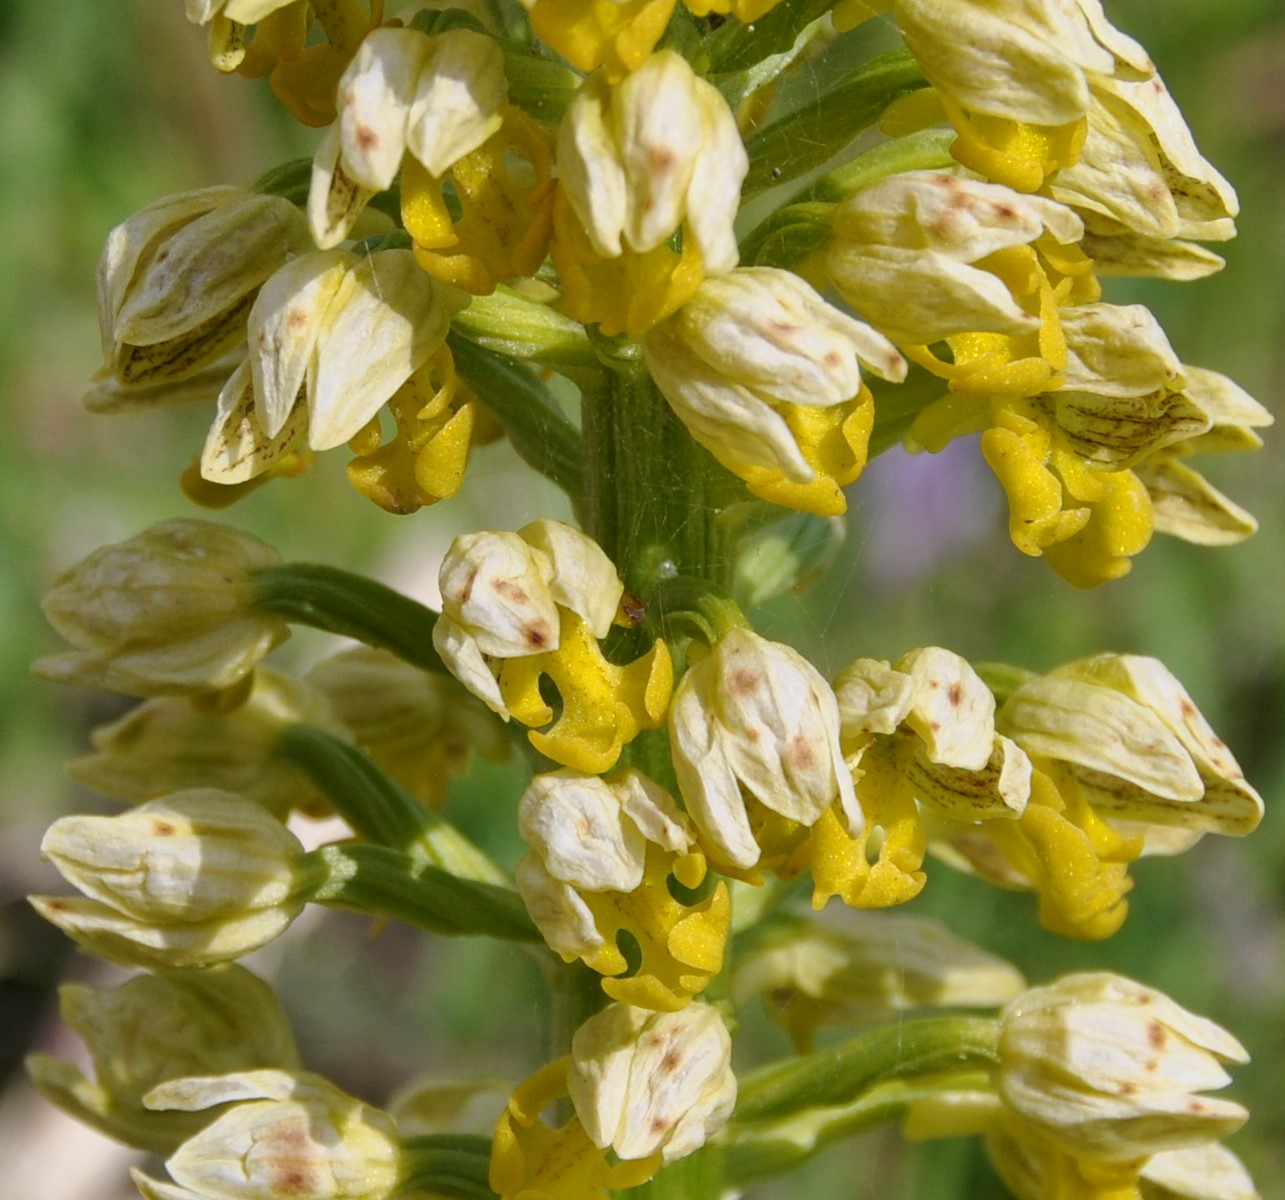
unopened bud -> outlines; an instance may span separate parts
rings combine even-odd
[[[35,671],[46,678],[142,696],[177,694],[220,690],[238,682],[272,649],[289,635],[288,625],[280,618],[253,612],[252,572],[280,564],[280,554],[259,539],[231,528],[193,520],[170,520],[156,525],[128,541],[104,547],[59,577],[44,602],[45,613],[56,629],[78,650],[37,661]]]

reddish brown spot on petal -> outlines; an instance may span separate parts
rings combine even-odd
[[[156,818],[151,822],[151,830],[154,836],[161,837],[173,836],[177,831],[176,827],[171,823],[162,819]]]
[[[795,736],[791,744],[790,753],[790,759],[794,766],[800,770],[807,770],[816,765],[817,757],[814,747],[809,739],[801,734]]]
[[[957,707],[962,703],[963,695],[962,685],[958,682],[951,684],[947,694],[948,702],[953,706]]]
[[[530,623],[523,627],[524,639],[533,650],[542,650],[550,643],[550,636],[547,628],[544,624]]]
[[[316,1160],[317,1152],[303,1119],[283,1122],[272,1128],[260,1146],[269,1190],[272,1194],[287,1198],[320,1195],[325,1187],[325,1180]]]
[[[732,694],[742,696],[751,694],[759,689],[764,683],[764,677],[757,671],[747,668],[731,671],[727,678],[727,688]]]
[[[1154,1049],[1158,1051],[1163,1049],[1167,1041],[1167,1035],[1164,1026],[1158,1021],[1153,1020],[1148,1024],[1147,1035],[1148,1044]]]
[[[520,586],[504,578],[497,578],[492,581],[491,587],[495,593],[517,605],[523,605],[530,602],[530,597]]]
[[[358,124],[355,131],[357,141],[362,150],[368,152],[377,147],[380,143],[379,135],[375,130],[364,124]]]
[[[297,332],[307,326],[311,319],[311,312],[306,308],[292,307],[287,314],[286,323],[290,330]]]

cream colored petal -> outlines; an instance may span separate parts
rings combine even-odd
[[[1017,304],[1007,286],[997,276],[934,251],[860,249],[836,240],[827,254],[827,270],[839,293],[882,333],[900,344],[927,345],[958,333],[993,332],[1016,336],[1035,333],[1040,321]]]
[[[574,889],[550,875],[536,855],[528,852],[518,863],[514,871],[515,883],[530,916],[551,949],[568,960],[592,954],[602,946],[604,940],[598,931],[591,911]]]
[[[566,770],[536,776],[525,790],[518,806],[518,825],[521,836],[541,858],[546,869],[555,878],[584,891],[633,892],[642,882],[646,841],[632,821],[626,819],[617,793],[603,779]]]
[[[1258,521],[1254,516],[1215,488],[1198,472],[1175,460],[1140,464],[1134,471],[1146,487],[1152,503],[1156,530],[1196,545],[1215,546],[1238,544],[1258,531]]]
[[[755,866],[761,854],[747,817],[739,785],[723,750],[722,739],[711,714],[710,686],[714,671],[709,659],[689,669],[677,688],[670,710],[669,726],[674,769],[687,812],[710,847],[721,858],[735,866],[747,869]]]
[[[1144,1200],[1262,1200],[1251,1177],[1238,1157],[1219,1143],[1210,1143],[1163,1152],[1152,1156],[1141,1169],[1140,1194]]]
[[[162,243],[190,222],[241,194],[241,189],[223,185],[171,195],[154,202],[112,229],[108,235],[97,268],[98,305],[104,358],[111,360],[116,342],[121,340],[118,328],[121,310],[131,285],[135,280],[140,264],[151,260]]]
[[[1096,42],[1112,54],[1116,61],[1110,69],[1104,67],[1095,59],[1080,59],[1083,66],[1094,71],[1126,77],[1133,75],[1144,78],[1154,75],[1155,67],[1144,47],[1135,40],[1111,25],[1099,0],[1074,0],[1070,6],[1073,14],[1083,19]]]
[[[506,721],[511,717],[501,695],[498,683],[475,639],[460,625],[443,613],[434,625],[433,636],[434,648],[452,674],[470,692]]]
[[[734,629],[725,634],[707,661],[714,664],[715,718],[722,727],[721,750],[741,785],[765,806],[788,819],[810,826],[839,798],[841,788],[851,781],[839,750],[839,714],[833,691],[812,665],[789,646],[769,641],[746,629]]]
[[[1259,826],[1264,810],[1263,800],[1244,779],[1226,779],[1208,771],[1202,771],[1203,794],[1194,800],[1164,798],[1116,776],[1097,770],[1075,767],[1073,773],[1076,783],[1084,797],[1098,813],[1111,819],[1117,827],[1141,825],[1159,827],[1154,843],[1149,832],[1144,841],[1144,852],[1177,853],[1177,849],[1152,850],[1153,844],[1164,846],[1166,839],[1178,837],[1165,831],[1173,830],[1200,835],[1211,833],[1227,836],[1245,836]]]
[[[200,469],[202,478],[220,484],[242,483],[261,474],[304,441],[307,429],[307,407],[299,403],[288,413],[275,436],[269,437],[264,431],[253,383],[251,364],[247,358],[237,369],[219,394],[215,419],[210,429],[202,452]]]
[[[1229,781],[1243,781],[1243,773],[1231,752],[1205,719],[1183,686],[1160,660],[1147,656],[1102,654],[1057,669],[1051,675],[1105,684],[1146,706],[1177,736],[1198,767]]]
[[[277,271],[263,286],[249,315],[247,334],[257,417],[267,438],[276,438],[294,411],[315,358],[316,345],[326,317],[346,272],[356,264],[356,257],[347,251],[332,251],[301,256]]]
[[[1182,369],[1187,378],[1187,391],[1196,402],[1208,412],[1215,426],[1239,426],[1254,428],[1271,426],[1275,419],[1267,409],[1229,378],[1209,369],[1184,365]]]
[[[1144,81],[1137,82],[1116,79],[1104,83],[1103,87],[1130,106],[1144,125],[1149,138],[1159,154],[1160,167],[1182,218],[1191,221],[1211,221],[1237,216],[1239,204],[1235,191],[1224,177],[1200,154],[1190,130],[1162,80],[1156,76]]]
[[[606,1150],[616,1141],[626,1107],[632,1063],[638,1038],[652,1016],[647,1010],[614,1002],[590,1018],[576,1030],[572,1045],[572,1060],[568,1075],[568,1089],[578,1118],[594,1145]]]
[[[306,210],[309,230],[316,245],[323,250],[333,248],[347,238],[357,220],[375,192],[361,186],[348,175],[341,160],[343,148],[339,124],[331,124],[315,153]]]
[[[222,203],[178,229],[140,266],[134,283],[117,314],[112,328],[117,341],[146,346],[169,341],[229,310],[256,289],[307,242],[307,228],[298,209],[282,197],[246,193]]]
[[[705,149],[702,122],[692,117],[701,110],[695,74],[685,60],[674,51],[664,50],[650,56],[644,64],[617,85],[612,96],[608,125],[628,182],[624,238],[633,249],[642,252],[658,247],[678,228],[687,213],[687,197],[698,155]]]
[[[203,967],[236,959],[274,940],[289,926],[303,905],[256,910],[241,916],[217,918],[209,921],[158,926],[143,924],[108,905],[78,897],[35,897],[28,897],[35,910],[96,957],[118,964],[155,970]]]
[[[1222,257],[1193,242],[1134,234],[1099,236],[1089,234],[1082,240],[1082,248],[1093,260],[1095,269],[1100,276],[1154,277],[1179,281],[1190,281],[1207,277],[1220,271],[1226,263]]]
[[[468,29],[451,29],[433,37],[410,112],[407,136],[408,148],[433,176],[440,176],[464,156],[475,150],[500,129],[507,90],[503,53],[495,39]]]
[[[1049,758],[1115,776],[1162,797],[1182,801],[1199,800],[1205,791],[1193,760],[1174,733],[1147,707],[1110,687],[1074,679],[1047,677],[1020,686],[1005,704],[998,717],[999,727],[1029,754],[1038,758]]]
[[[937,764],[920,755],[913,758],[905,771],[919,801],[933,806],[944,815],[956,820],[969,821],[1016,817],[1024,812],[1030,793],[1032,766],[1028,757],[1014,742],[1002,736],[996,738],[990,759],[983,770],[973,771]]]
[[[624,812],[646,839],[673,853],[684,854],[690,848],[692,840],[689,823],[668,791],[636,769],[630,769],[612,785]]]
[[[748,171],[748,157],[734,118],[721,93],[707,81],[697,78],[695,95],[701,118],[704,144],[696,159],[686,200],[687,219],[707,273],[714,274],[730,271],[739,261],[739,253],[733,222],[739,206],[741,186]]]
[[[338,83],[337,104],[343,171],[357,185],[374,193],[390,187],[400,166],[407,140],[407,124],[411,106],[430,48],[430,38],[415,30],[402,28],[377,28],[365,37]]]
[[[557,649],[560,641],[559,616],[549,585],[554,571],[547,556],[527,543],[516,533],[488,531],[457,537],[445,555],[439,574],[444,616],[468,632],[482,654],[513,658]]]
[[[214,404],[230,375],[241,361],[243,352],[239,350],[232,356],[213,363],[182,379],[166,379],[144,384],[121,384],[108,369],[96,373],[90,386],[81,398],[81,404],[90,413],[112,415],[151,410],[183,404],[207,403]]]
[[[1141,305],[1121,306],[1103,303],[1094,303],[1059,310],[1068,349],[1068,363],[1065,373],[1064,388],[1115,397],[1146,396],[1167,386],[1178,387],[1184,382],[1181,365],[1161,327],[1149,310]]]
[[[404,383],[444,342],[455,303],[419,266],[410,250],[383,250],[361,257],[340,283],[318,333],[313,370],[308,379],[309,445],[319,451],[335,448],[355,436]]]
[[[730,1066],[731,1038],[715,1007],[696,1002],[674,1013],[653,1013],[619,1004],[609,1006],[582,1025],[573,1039],[568,1085],[578,1116],[595,1145],[613,1148],[623,1160],[636,1160],[660,1151],[666,1163],[685,1156],[698,1148],[727,1121],[735,1101],[736,1087]]]
[[[910,652],[895,663],[895,667],[911,676],[915,696],[905,722],[922,739],[929,762],[973,771],[983,771],[991,761],[995,734],[995,703],[993,695],[967,661],[950,651],[934,646]]]
[[[1076,243],[1084,233],[1082,220],[1071,210],[1046,198],[1019,193],[1007,187],[941,171],[911,171],[890,176],[859,190],[837,207],[833,219],[836,239],[867,247],[936,252],[960,262],[974,263],[1000,249],[1028,244],[1047,231],[1063,244]]]
[[[560,183],[580,220],[596,253],[608,257],[620,256],[628,209],[626,173],[606,121],[610,90],[601,74],[587,79],[571,100],[559,126],[557,161]]]
[[[1093,53],[1086,42],[1064,49],[1067,26],[1050,0],[1037,0],[1024,6],[1013,2],[986,5],[965,0],[898,0],[895,11],[898,27],[932,83],[968,110],[1018,121],[1046,125],[1061,125],[1081,118],[1089,107],[1089,91],[1083,70],[1067,51],[1078,48],[1082,55]]]
[[[811,483],[816,473],[804,457],[790,428],[765,399],[709,366],[687,347],[673,327],[666,323],[654,328],[644,339],[644,357],[649,370],[667,401],[695,438],[723,463],[764,467],[779,471],[792,482]]]
[[[755,390],[790,403],[819,406],[843,403],[857,395],[861,385],[859,347],[873,351],[886,370],[895,370],[902,357],[886,339],[827,303],[794,273],[772,268],[747,268],[705,278],[694,298],[673,317],[672,328],[701,359],[711,367]]]
[[[295,884],[294,864],[304,851],[298,840],[260,804],[227,792],[206,788],[177,793],[110,817],[72,816],[58,819],[46,833],[40,848],[65,878],[89,897],[135,917],[160,924],[199,922],[282,905],[288,902]]]
[[[540,519],[523,527],[518,533],[526,542],[547,556],[552,568],[549,590],[555,602],[580,616],[597,639],[606,637],[615,619],[624,589],[613,564],[595,541],[574,527],[559,521]]]
[[[915,681],[910,675],[893,668],[886,662],[870,659],[857,659],[846,668],[835,681],[834,687],[840,714],[842,739],[846,750],[851,741],[853,750],[866,742],[870,735],[888,735],[894,732],[908,716],[914,703]]]

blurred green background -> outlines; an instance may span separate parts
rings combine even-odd
[[[52,988],[59,977],[107,978],[31,915],[21,896],[59,885],[38,859],[38,839],[54,815],[102,806],[64,781],[60,762],[85,749],[87,729],[121,711],[120,701],[36,683],[27,663],[58,646],[38,607],[53,574],[99,545],[129,536],[160,517],[195,514],[175,482],[202,443],[208,412],[180,410],[115,419],[84,414],[78,400],[99,360],[92,277],[107,229],[161,194],[217,182],[247,181],[281,159],[310,154],[316,135],[290,125],[256,84],[214,74],[178,0],[105,0],[58,6],[43,0],[1,0],[0,32],[0,386],[8,419],[0,450],[0,792],[0,1070],[12,1086],[0,1109],[0,1150],[21,1140],[35,1118],[16,1066],[33,1041],[74,1052],[52,1020]],[[1040,931],[1030,904],[936,869],[915,910],[947,916],[955,930],[1013,959],[1036,981],[1073,967],[1112,966],[1157,986],[1234,1030],[1255,1056],[1232,1089],[1255,1113],[1235,1142],[1266,1196],[1285,1195],[1285,1114],[1276,1073],[1285,1062],[1285,777],[1285,541],[1276,437],[1262,454],[1210,464],[1209,475],[1261,519],[1261,534],[1242,548],[1210,551],[1157,539],[1126,579],[1088,594],[1073,591],[1008,544],[999,494],[969,443],[931,460],[888,454],[853,489],[850,535],[839,566],[807,595],[774,601],[759,617],[764,632],[796,642],[830,673],[857,655],[891,658],[916,645],[943,644],[977,660],[1003,659],[1039,670],[1104,648],[1160,655],[1185,683],[1268,801],[1267,820],[1244,844],[1207,840],[1184,858],[1140,863],[1130,921],[1107,945],[1066,944]],[[1205,152],[1238,187],[1244,208],[1224,273],[1192,285],[1113,284],[1107,298],[1151,305],[1184,360],[1224,371],[1276,411],[1285,351],[1285,12],[1278,0],[1115,0],[1110,15],[1151,50]],[[296,1020],[308,1064],[377,1102],[410,1071],[525,1073],[540,1058],[540,984],[521,956],[484,947],[431,945],[396,928],[373,940],[364,922],[334,917],[297,930],[269,964]],[[226,516],[293,556],[352,566],[424,595],[448,539],[463,528],[506,527],[566,511],[554,492],[531,484],[502,446],[479,453],[457,501],[395,520],[362,501],[343,481],[342,455],[331,455],[303,479],[263,488]],[[902,1149],[879,1136],[827,1151],[803,1177],[754,1195],[866,1198],[1002,1195],[969,1144]],[[512,778],[493,768],[457,791],[451,812],[512,862]],[[0,1193],[79,1200],[59,1161],[46,1165],[33,1185],[16,1159],[0,1152]],[[84,1196],[133,1195],[122,1170],[88,1184]],[[285,651],[298,663],[318,656],[324,640],[299,635]]]

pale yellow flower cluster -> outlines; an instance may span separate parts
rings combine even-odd
[[[1106,938],[1125,920],[1132,861],[1255,828],[1264,805],[1181,684],[1155,659],[1104,653],[1038,675],[973,665],[941,646],[851,662],[831,681],[793,647],[758,634],[728,590],[754,574],[745,545],[784,511],[838,518],[889,405],[913,450],[972,433],[1009,496],[1012,542],[1082,587],[1122,576],[1156,529],[1211,546],[1247,537],[1255,521],[1181,461],[1195,450],[1253,449],[1267,412],[1223,375],[1184,365],[1147,309],[1103,301],[1101,276],[1198,277],[1222,265],[1200,242],[1231,237],[1236,195],[1200,154],[1144,51],[1088,0],[548,0],[385,12],[379,0],[187,0],[219,69],[263,76],[300,122],[327,127],[311,157],[242,188],[214,187],[159,200],[111,231],[98,275],[104,362],[86,404],[102,413],[207,399],[215,416],[185,491],[212,506],[346,444],[356,490],[403,515],[457,494],[473,449],[498,437],[565,490],[583,528],[553,519],[457,536],[439,566],[440,614],[335,567],[286,563],[258,538],[200,521],[171,521],[94,555],[56,581],[45,611],[73,649],[36,665],[43,676],[143,698],[71,768],[76,779],[135,808],[55,822],[42,850],[82,896],[33,898],[39,911],[100,958],[150,970],[110,996],[68,991],[68,1020],[88,1041],[96,1078],[50,1059],[31,1067],[47,1095],[107,1133],[165,1156],[169,1179],[135,1175],[146,1200],[389,1200],[402,1195],[495,1193],[504,1200],[592,1200],[651,1181],[662,1198],[679,1158],[714,1197],[747,1181],[720,1172],[807,1154],[879,1103],[922,1133],[981,1132],[1008,1186],[1031,1200],[1144,1200],[1186,1170],[1252,1194],[1217,1142],[1245,1117],[1238,1104],[1201,1098],[1245,1052],[1228,1033],[1132,980],[1089,973],[1030,990],[1018,970],[923,919],[862,912],[823,926],[780,903],[807,870],[814,908],[888,909],[920,894],[929,855],[1002,887],[1035,893],[1043,925],[1067,937]],[[578,1025],[497,1111],[496,1085],[421,1084],[396,1106],[405,1126],[304,1071],[270,989],[231,962],[280,936],[310,902],[535,945],[557,987]],[[533,762],[515,812],[526,854],[507,872],[436,811],[474,753],[500,760],[516,741]],[[860,1076],[875,1040],[806,1056],[817,1029],[923,1010],[1007,1005],[997,1020],[924,1017],[915,1053]],[[760,996],[803,1055],[737,1080],[730,1066],[735,1007]],[[803,101],[793,73],[884,12],[905,48],[873,64],[825,63],[841,83]],[[261,664],[299,622],[362,640],[299,678]],[[336,809],[356,836],[307,853],[285,820]],[[130,1048],[123,1030],[172,1009],[174,1053],[163,1022]],[[813,180],[773,211],[763,196],[815,169]],[[236,1045],[196,1046],[222,1013]],[[885,138],[855,159],[856,138],[877,123]]]

